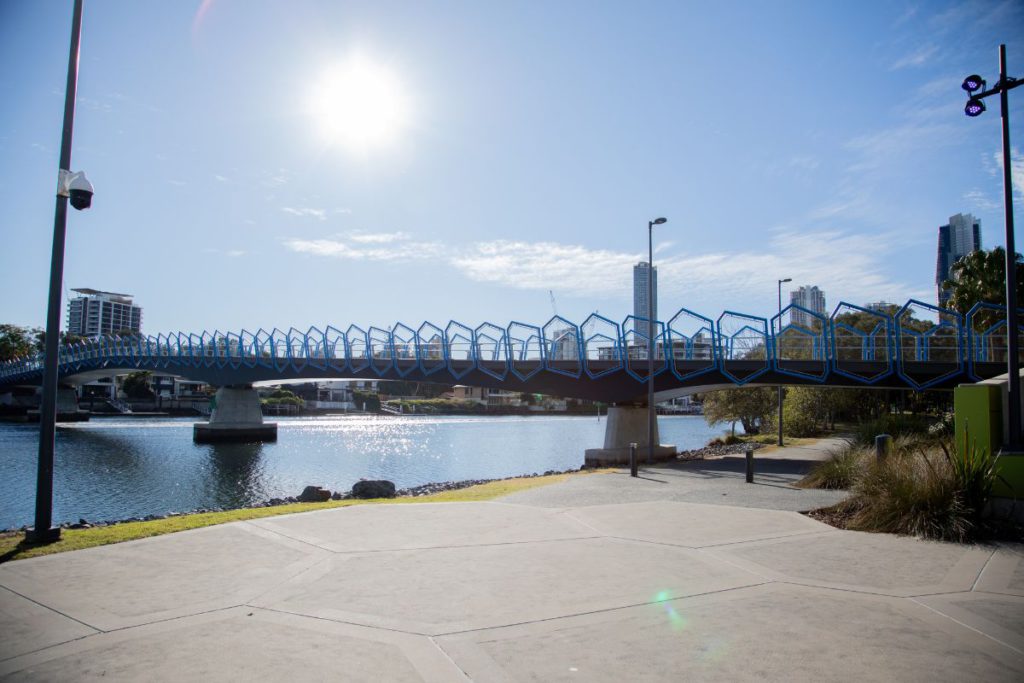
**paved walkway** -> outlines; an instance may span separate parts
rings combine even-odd
[[[787,486],[818,452],[790,450],[758,456],[759,484],[746,485],[734,458],[653,468],[634,480],[627,473],[595,474],[486,503],[363,506],[237,523],[89,550],[0,565],[0,678],[20,681],[139,680],[549,681],[820,680],[911,681],[1024,681],[1024,545],[971,547],[836,530],[792,511],[820,503],[822,493]]]

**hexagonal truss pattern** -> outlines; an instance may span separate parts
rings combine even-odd
[[[719,348],[718,352],[722,362],[721,373],[738,385],[744,385],[768,371],[770,367],[768,328],[767,320],[763,318],[730,311],[725,311],[718,319],[717,323]]]
[[[842,302],[828,318],[794,305],[769,320],[727,310],[715,322],[688,309],[680,308],[667,324],[655,320],[653,340],[647,337],[647,320],[629,315],[621,325],[595,313],[579,326],[557,315],[541,326],[512,321],[505,329],[487,321],[474,329],[453,320],[443,329],[427,321],[416,330],[400,322],[388,330],[350,325],[344,332],[336,327],[259,331],[113,335],[84,340],[59,349],[59,361],[64,375],[106,368],[146,368],[168,371],[178,368],[215,368],[221,371],[264,368],[283,374],[314,369],[359,374],[370,368],[378,376],[405,376],[417,369],[425,376],[446,370],[451,380],[459,380],[476,369],[502,382],[511,374],[523,382],[543,371],[589,381],[624,371],[637,382],[647,381],[647,352],[654,348],[657,374],[669,369],[679,381],[691,382],[695,376],[715,371],[736,384],[747,384],[772,368],[778,373],[822,383],[833,373],[867,386],[896,372],[906,385],[921,390],[949,380],[960,372],[979,380],[978,365],[1006,362],[1006,327],[1003,307],[979,303],[962,319],[954,312],[912,300],[892,315]],[[12,384],[35,377],[43,370],[41,354],[0,363],[0,384]]]
[[[876,383],[894,372],[894,321],[890,316],[879,311],[841,302],[830,316],[832,371],[838,374],[868,385]]]
[[[391,334],[391,348],[394,361],[394,367],[399,376],[404,377],[419,367],[417,356],[417,336],[415,330],[399,322],[392,327]]]
[[[582,374],[582,369],[580,345],[580,332],[575,324],[555,314],[542,328],[543,340],[543,360],[544,368],[548,371],[567,376],[577,378]]]
[[[475,352],[478,370],[500,380],[505,379],[509,369],[508,346],[505,330],[491,323],[485,322],[476,328],[474,335]]]
[[[512,321],[506,329],[506,338],[509,346],[510,368],[511,373],[521,380],[525,381],[543,369],[543,334],[540,327]]]
[[[942,382],[962,371],[964,363],[963,324],[960,313],[915,300],[910,300],[895,314],[897,374],[908,384],[918,390],[923,390]],[[922,364],[930,364],[929,370],[940,363],[949,367],[947,371],[936,374],[922,374]]]
[[[623,367],[622,351],[620,344],[621,336],[620,325],[594,312],[587,318],[580,328],[583,344],[584,369],[588,376],[594,379],[608,375],[618,371]]]
[[[965,334],[968,339],[968,372],[972,379],[979,382],[982,378],[977,371],[977,365],[984,363],[993,363],[1006,364],[1008,355],[1008,341],[1006,315],[1006,306],[978,302],[965,315]],[[1018,346],[1022,358],[1024,358],[1024,350],[1019,343],[1024,340],[1024,308],[1018,311]]]
[[[445,351],[447,367],[453,378],[459,379],[476,369],[474,334],[471,328],[453,320],[445,327]]]
[[[428,376],[447,367],[447,347],[443,330],[430,322],[425,322],[417,329],[417,343],[416,350],[417,358],[421,371]]]
[[[815,312],[792,303],[771,319],[771,346],[773,363],[777,372],[791,376],[808,378],[820,382],[824,381],[829,371],[828,338],[826,334],[828,327],[828,320]],[[797,364],[802,361],[815,363],[811,369],[799,369]]]
[[[712,320],[682,307],[670,320],[668,326],[668,334],[671,364],[671,370],[681,382],[712,371],[717,367],[717,359],[715,337],[715,326]]]
[[[660,321],[655,321],[653,327],[653,341],[648,335],[652,326],[646,317],[629,315],[622,322],[622,350],[626,372],[637,381],[646,382],[650,372],[649,353],[653,347],[653,375],[658,376],[668,368],[668,360],[665,353],[665,325]]]

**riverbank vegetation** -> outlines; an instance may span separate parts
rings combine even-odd
[[[355,499],[331,500],[320,503],[298,503],[267,507],[250,508],[174,516],[151,521],[129,522],[85,529],[68,529],[63,531],[59,542],[46,545],[32,545],[24,542],[24,534],[20,532],[0,533],[0,563],[8,561],[112,544],[232,522],[366,504],[394,504],[486,501],[516,492],[560,482],[574,476],[591,476],[595,471],[497,480],[474,486],[423,496],[365,500]]]
[[[947,419],[928,426],[924,420],[911,420],[903,416],[889,416],[878,421],[862,425],[830,459],[817,465],[799,484],[799,486],[851,490],[851,498],[811,515],[840,528],[911,535],[929,539],[964,542],[996,537],[1020,537],[1021,530],[1009,521],[1001,518],[988,506],[997,477],[994,458],[987,453],[963,446],[958,453],[953,441],[951,425]],[[894,436],[891,451],[880,461],[876,456],[873,437],[884,432]]]

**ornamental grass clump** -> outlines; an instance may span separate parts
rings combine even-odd
[[[847,443],[839,449],[832,451],[831,457],[827,460],[817,464],[799,483],[800,487],[830,489],[847,489],[851,488],[871,455],[869,449],[851,443]]]
[[[882,462],[868,462],[854,484],[854,497],[843,505],[850,514],[846,528],[858,530],[912,535],[924,538],[963,542],[968,539],[976,526],[975,511],[965,502],[956,473],[948,459],[921,451],[915,453],[896,453]]]

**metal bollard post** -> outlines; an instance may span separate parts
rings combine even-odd
[[[745,453],[746,459],[746,475],[745,477],[746,483],[753,483],[754,476],[753,459],[753,450],[748,448]]]
[[[630,477],[638,477],[638,467],[636,454],[637,448],[637,443],[630,443]]]
[[[892,442],[892,437],[887,434],[880,434],[875,437],[875,445],[876,461],[879,463],[883,463],[891,452]]]

